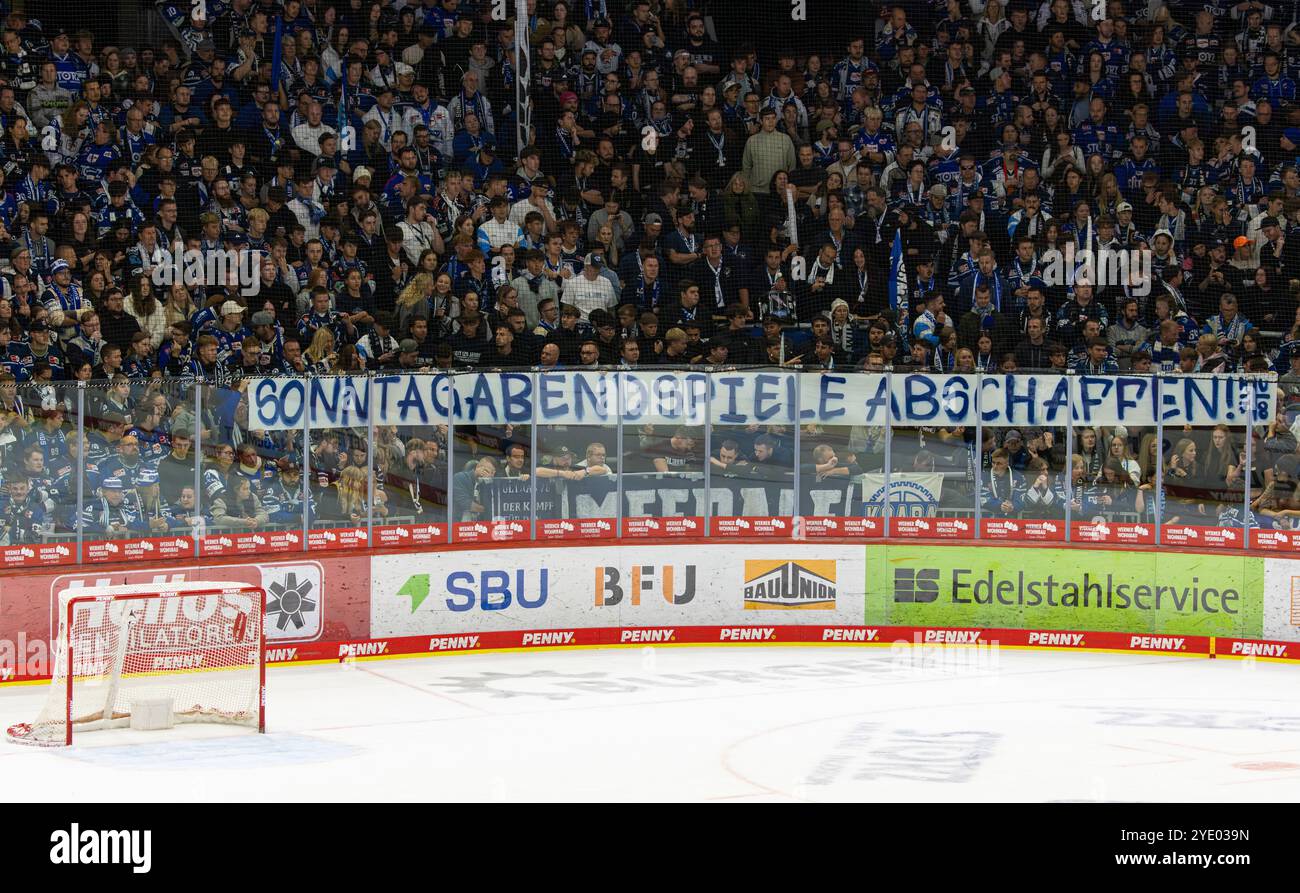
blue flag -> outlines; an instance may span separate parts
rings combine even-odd
[[[274,93],[278,93],[280,88],[282,57],[283,17],[277,16],[275,20],[275,25],[271,80],[271,88]]]
[[[903,254],[901,230],[896,230],[892,247],[889,279],[887,284],[890,307],[896,311],[901,324],[907,318],[909,310],[909,291],[907,275]]]
[[[347,125],[348,119],[346,89],[347,81],[345,65],[344,75],[340,80],[340,95],[338,103],[337,114],[336,165],[349,153],[344,144],[346,133],[345,129]]]

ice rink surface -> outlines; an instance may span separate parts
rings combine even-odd
[[[353,801],[676,800],[703,801],[1294,801],[1300,799],[1300,667],[1263,662],[1059,652],[808,646],[802,647],[674,647],[461,655],[268,670],[268,735],[218,726],[182,726],[167,732],[106,731],[82,734],[71,750],[0,746],[0,777],[10,800]],[[43,685],[0,690],[0,727],[33,718],[46,695]]]

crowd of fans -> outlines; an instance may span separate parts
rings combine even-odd
[[[418,517],[456,492],[456,521],[485,516],[476,481],[527,473],[562,481],[623,472],[675,474],[710,463],[723,476],[777,460],[817,481],[881,467],[881,438],[869,429],[808,430],[797,457],[791,430],[768,428],[715,439],[706,458],[697,431],[641,432],[633,455],[617,456],[613,438],[551,430],[531,462],[532,432],[461,430],[452,471],[443,428],[316,432],[311,441],[249,429],[246,392],[253,377],[382,371],[774,366],[802,371],[1278,373],[1281,414],[1268,429],[1187,431],[1158,443],[1152,430],[1033,431],[969,430],[894,432],[907,469],[950,472],[949,496],[993,516],[1076,516],[1153,516],[1159,491],[1166,521],[1289,526],[1300,514],[1291,405],[1300,401],[1300,36],[1296,3],[1222,0],[1103,4],[1073,0],[915,0],[888,4],[863,28],[826,27],[818,52],[761,54],[745,34],[718,33],[705,5],[687,0],[529,0],[531,133],[517,140],[515,23],[470,0],[212,0],[160,3],[154,45],[111,44],[93,30],[61,31],[17,11],[5,15],[0,56],[0,431],[4,535],[13,543],[78,528],[105,536],[299,524],[305,515],[344,524],[371,517]],[[1126,276],[1052,275],[1052,262],[1086,249],[1130,257]],[[756,27],[783,28],[780,3]],[[897,289],[890,270],[900,260],[907,283]],[[205,275],[176,275],[194,258]]]

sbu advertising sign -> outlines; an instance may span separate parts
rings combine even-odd
[[[539,608],[546,604],[548,596],[549,574],[547,568],[541,568],[534,576],[519,567],[512,573],[504,570],[454,571],[445,575],[416,574],[409,577],[397,591],[397,595],[410,598],[410,611],[413,615],[432,593],[433,579],[443,579],[440,609],[455,612],[468,612],[478,608],[483,611],[503,611],[514,605],[527,609]]]

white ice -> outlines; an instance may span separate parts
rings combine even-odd
[[[791,801],[884,800],[1035,801],[1300,800],[1300,666],[1259,662],[1079,653],[812,646],[808,647],[684,647],[461,655],[268,670],[268,735],[218,726],[182,726],[167,732],[106,731],[83,734],[69,750],[0,746],[0,776],[9,802],[87,800],[274,801],[278,800],[447,801],[587,800]],[[46,693],[42,686],[0,690],[0,727],[34,717]]]

